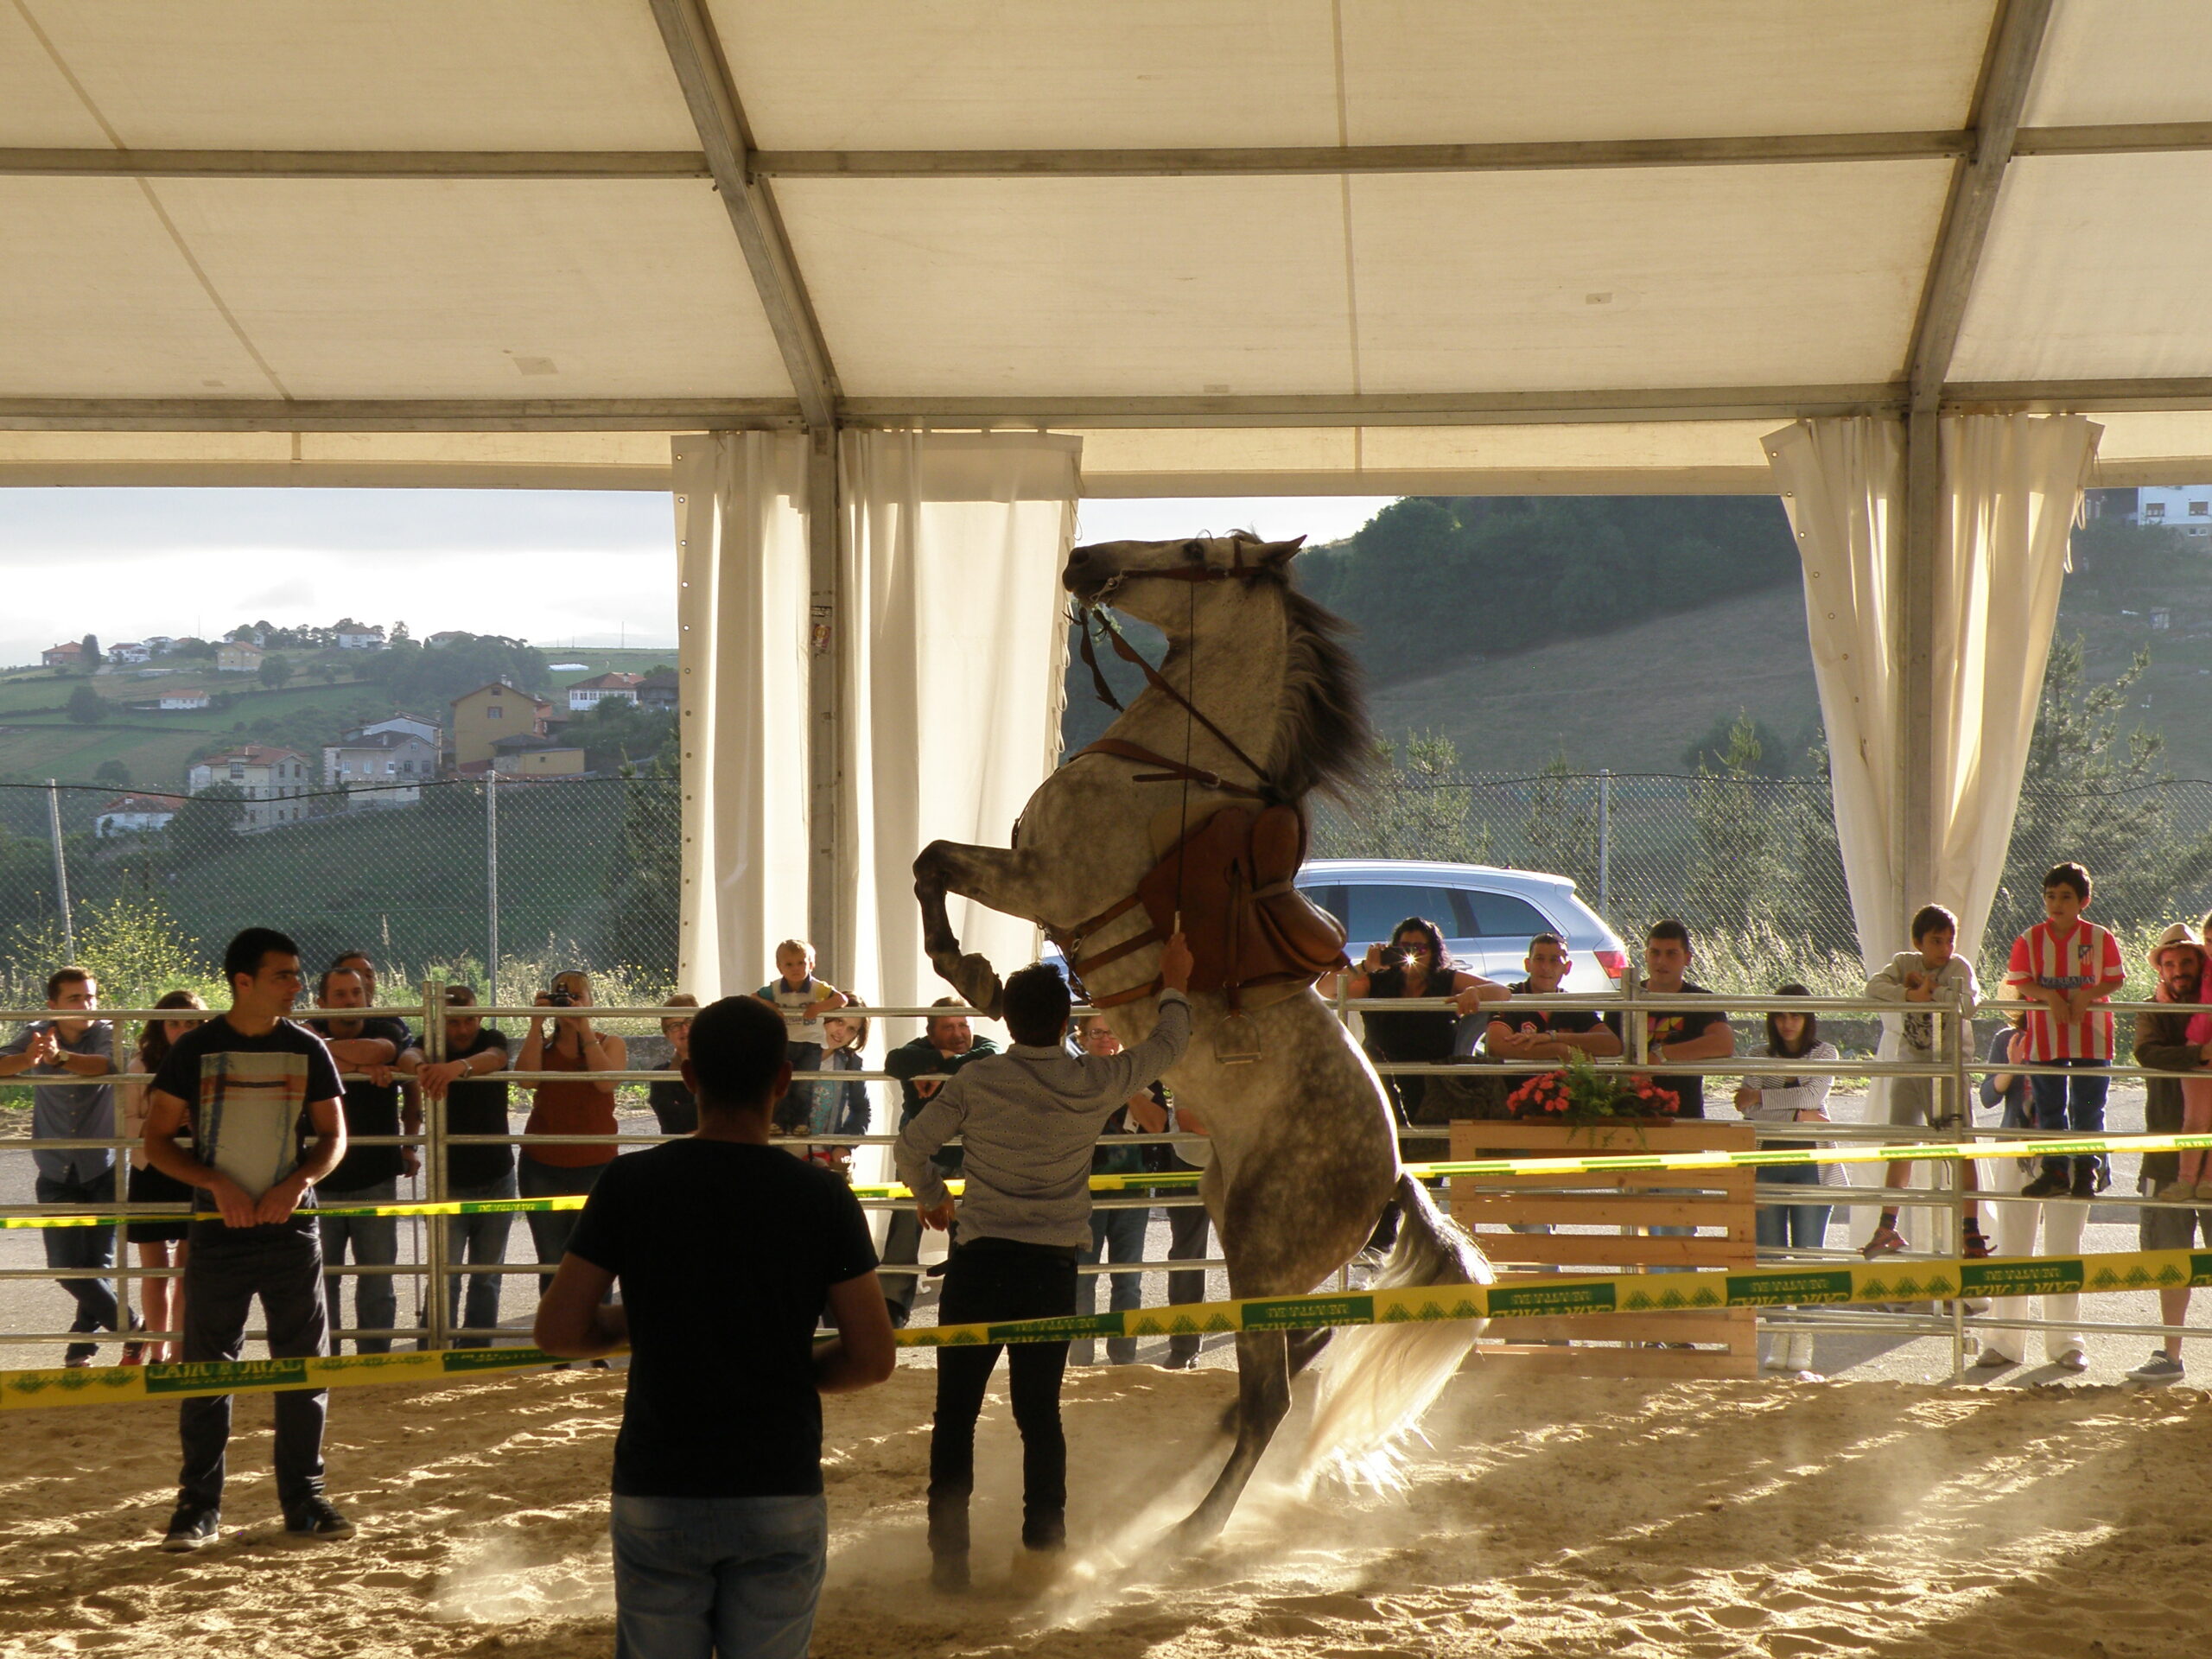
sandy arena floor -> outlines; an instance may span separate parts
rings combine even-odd
[[[1013,1431],[999,1397],[982,1438],[976,1593],[955,1602],[927,1590],[921,1509],[931,1373],[910,1363],[880,1390],[829,1403],[834,1555],[814,1650],[826,1658],[1027,1654],[1113,1659],[1150,1654],[1786,1656],[1860,1652],[1962,1658],[2202,1653],[2212,1625],[2205,1465],[2212,1452],[2212,1398],[2194,1389],[2137,1395],[2090,1385],[1985,1391],[1890,1383],[1494,1382],[1467,1376],[1431,1417],[1433,1442],[1400,1494],[1257,1492],[1221,1543],[1186,1561],[1161,1557],[1162,1527],[1214,1465],[1207,1437],[1233,1377],[1129,1368],[1072,1373],[1068,1392],[1078,1570],[1058,1594],[1025,1601],[1005,1581],[1015,1534]],[[277,1532],[268,1472],[267,1402],[242,1407],[224,1542],[194,1557],[157,1552],[175,1459],[173,1407],[62,1409],[0,1419],[0,1654],[601,1655],[612,1646],[604,1491],[622,1377],[567,1372],[450,1389],[345,1390],[333,1397],[331,1492],[362,1527],[349,1544],[292,1547]]]

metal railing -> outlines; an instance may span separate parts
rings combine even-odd
[[[1713,1061],[1658,1061],[1669,1076],[1747,1077],[1785,1063],[1792,1075],[1941,1080],[1955,1090],[1960,1109],[1948,1124],[1760,1123],[1761,1141],[1836,1143],[1871,1140],[1980,1149],[2050,1132],[1973,1127],[1974,1079],[1986,1073],[2078,1076],[2068,1067],[1988,1062],[1962,1039],[1975,1015],[2026,1010],[2024,1002],[1955,1001],[1910,1005],[1869,998],[1666,994],[1644,989],[1630,972],[1618,991],[1516,996],[1515,1007],[1618,1014],[1624,1052],[1593,1062],[1601,1071],[1650,1072],[1649,1014],[1682,1011],[1932,1015],[1942,1058],[1936,1060],[1803,1059],[1740,1053]],[[550,1263],[450,1262],[448,1217],[419,1217],[418,1259],[391,1264],[325,1263],[328,1277],[407,1276],[423,1286],[422,1321],[390,1329],[334,1328],[331,1338],[369,1337],[446,1347],[456,1339],[499,1340],[512,1330],[457,1325],[446,1312],[455,1279],[550,1273]],[[131,1139],[0,1137],[0,1151],[112,1150],[118,1195],[111,1205],[0,1206],[0,1216],[114,1216],[117,1262],[112,1268],[0,1268],[0,1281],[113,1276],[126,1325],[131,1281],[179,1277],[180,1268],[133,1267],[125,1231],[131,1220],[188,1216],[190,1205],[130,1203],[126,1194]],[[1770,1329],[1948,1335],[1955,1376],[1962,1375],[1972,1332],[2047,1329],[2204,1338],[2207,1327],[1972,1316],[1960,1299],[1944,1314],[1860,1311],[1769,1319]],[[1961,1253],[1967,1205],[2045,1202],[1965,1185],[1965,1157],[1937,1155],[1935,1187],[1754,1185],[1758,1203],[1929,1210],[1939,1213],[1944,1236],[1938,1256]],[[563,1145],[651,1146],[675,1137],[657,1134],[458,1135],[449,1132],[444,1100],[425,1099],[421,1133],[348,1137],[350,1145],[418,1147],[429,1203],[448,1201],[448,1152],[458,1147]],[[442,981],[428,980],[419,1005],[296,1010],[296,1019],[349,1021],[374,1017],[420,1020],[422,1064],[443,1060],[447,1018],[554,1020],[563,1016],[541,1005],[448,1007]],[[1330,1005],[1340,1019],[1370,1010],[1457,1012],[1454,998],[1351,999],[1340,982]],[[152,1020],[185,1021],[221,1017],[222,1010],[120,1008],[84,1011],[117,1028]],[[1084,1266],[1090,1275],[1208,1271],[1226,1264],[1213,1257]],[[1094,1198],[1098,1210],[1168,1208],[1203,1204],[1195,1188]],[[696,1007],[588,1006],[577,1011],[597,1021],[691,1018]],[[896,1135],[808,1135],[776,1136],[774,1143],[795,1147],[892,1146]],[[19,1074],[0,1084],[130,1087],[130,1075],[113,1071],[97,1077]],[[988,1018],[971,1008],[868,1007],[867,1019]],[[481,1079],[504,1085],[579,1080],[576,1071],[502,1069]],[[1857,1252],[1762,1249],[1759,1260],[1783,1264],[1859,1260]],[[1465,1064],[1377,1062],[1385,1076],[1469,1075]],[[1209,1137],[1186,1132],[1114,1135],[1116,1148],[1202,1142]],[[674,1070],[626,1069],[588,1073],[595,1083],[649,1083],[678,1078]],[[795,1081],[899,1082],[887,1070],[795,1072]],[[100,1332],[0,1332],[0,1341],[51,1344],[94,1341]],[[1482,1072],[1534,1076],[1559,1070],[1557,1062],[1484,1059]],[[2202,1208],[2113,1190],[2094,1201],[2142,1210]],[[2107,1081],[2174,1079],[2174,1071],[2116,1063],[2100,1071]],[[0,1010],[0,1026],[77,1017],[73,1010]],[[2098,1007],[2114,1016],[2171,1011],[2168,1003],[2109,1002]],[[1401,1141],[1434,1141],[1446,1125],[1401,1127]],[[137,1330],[109,1340],[180,1341],[180,1332]],[[864,1209],[894,1209],[907,1199],[865,1196]],[[884,1273],[923,1274],[918,1264],[884,1264]],[[1696,1191],[1698,1173],[1681,1171],[1672,1183]]]

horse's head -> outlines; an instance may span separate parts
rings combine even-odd
[[[1225,536],[1170,541],[1118,541],[1075,548],[1062,573],[1064,585],[1079,603],[1088,606],[1109,602],[1126,613],[1158,626],[1171,626],[1186,617],[1195,597],[1191,586],[1281,580],[1287,562],[1301,549],[1305,537],[1271,543],[1243,531]]]

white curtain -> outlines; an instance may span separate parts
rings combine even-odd
[[[1901,657],[1896,601],[1904,493],[1903,423],[1877,416],[1802,422],[1764,441],[1802,558],[1810,641],[1832,764],[1837,827],[1862,950],[1873,964],[1906,946],[1910,910],[1933,900],[1959,914],[1961,951],[1977,956],[2006,854],[2067,560],[2068,537],[2101,429],[2081,416],[2015,415],[1945,417],[1941,423],[1942,497],[1934,601],[1933,892],[1903,893],[1894,805],[1902,784],[1895,667]]]
[[[683,806],[678,983],[706,1001],[755,988],[772,975],[775,943],[808,935],[808,655],[810,592],[804,439],[792,435],[738,431],[680,437],[673,445],[678,575],[679,673]]]
[[[918,1006],[946,993],[923,951],[911,866],[921,848],[937,838],[1003,848],[1022,805],[1057,761],[1066,645],[1059,578],[1072,537],[1081,440],[1043,434],[844,433],[840,445],[842,594],[851,632],[845,641],[839,864],[855,885],[849,910],[855,938],[839,944],[854,985],[886,1006]],[[982,952],[1004,971],[1033,959],[1039,946],[1035,927],[956,897],[949,911],[964,948]]]
[[[1941,425],[1945,511],[1937,549],[1935,731],[1937,899],[1961,916],[1961,948],[1978,952],[2007,854],[2069,556],[2069,533],[2087,486],[2101,428],[2082,416],[2012,415],[1946,417]]]
[[[1840,851],[1862,950],[1874,964],[1898,949],[1905,930],[1891,836],[1897,764],[1892,639],[1892,537],[1903,518],[1904,431],[1897,420],[1854,417],[1797,423],[1764,440],[1802,562],[1810,645],[1828,751]]]
[[[1830,753],[1836,825],[1862,951],[1872,967],[1909,945],[1910,912],[1928,901],[1943,904],[1960,917],[1959,950],[1977,958],[2007,852],[2067,562],[2067,541],[2101,429],[2081,416],[1948,416],[1940,423],[1942,473],[1933,644],[1933,892],[1903,893],[1895,804],[1903,784],[1897,717],[1900,647],[1897,605],[1904,498],[1904,432],[1898,420],[1863,417],[1800,423],[1764,440],[1802,560],[1810,642]],[[1932,1210],[1906,1210],[1902,1228],[1915,1249],[1936,1249]],[[1891,1082],[1879,1078],[1869,1090],[1867,1122],[1886,1122]],[[1897,1020],[1886,1019],[1878,1058],[1898,1057]],[[1880,1181],[1872,1167],[1850,1172],[1854,1182]]]

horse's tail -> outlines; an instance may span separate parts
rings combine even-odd
[[[1308,1446],[1306,1470],[1310,1475],[1332,1469],[1387,1483],[1394,1478],[1396,1446],[1417,1424],[1461,1366],[1483,1325],[1481,1320],[1460,1319],[1370,1325],[1339,1331],[1327,1353]],[[1401,1223],[1395,1248],[1372,1281],[1375,1289],[1492,1282],[1494,1272],[1471,1236],[1437,1209],[1425,1188],[1411,1175],[1400,1175],[1397,1200]]]

